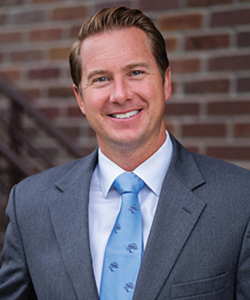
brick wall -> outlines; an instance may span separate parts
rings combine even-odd
[[[185,145],[192,150],[232,162],[250,169],[250,26],[250,0],[133,0],[109,1],[63,0],[0,0],[0,72],[31,97],[34,105],[51,119],[55,125],[71,135],[79,146],[92,150],[96,145],[95,135],[79,110],[71,88],[72,84],[69,74],[68,57],[69,50],[76,37],[80,26],[85,18],[102,7],[122,5],[133,8],[140,8],[153,19],[165,38],[172,69],[173,94],[166,107],[166,118],[167,128]]]

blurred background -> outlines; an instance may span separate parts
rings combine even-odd
[[[94,133],[81,113],[73,94],[68,61],[70,47],[76,39],[80,26],[87,17],[104,7],[125,6],[131,8],[139,8],[152,18],[164,37],[172,71],[172,81],[173,93],[166,105],[166,119],[167,129],[192,151],[222,159],[250,169],[250,0],[118,0],[114,1],[96,0],[0,0],[0,253],[2,248],[5,229],[8,221],[4,214],[10,187],[25,177],[51,167],[90,153],[97,145]]]

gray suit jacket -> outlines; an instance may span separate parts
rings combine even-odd
[[[250,298],[250,172],[235,166],[207,157],[191,153],[172,138],[174,147],[173,158],[163,184],[159,202],[143,259],[134,295],[135,300],[164,300],[168,299],[207,300],[246,300]],[[28,178],[13,188],[7,210],[10,221],[6,234],[6,240],[2,257],[3,265],[0,271],[0,300],[21,300],[97,300],[98,296],[93,273],[89,243],[88,224],[88,206],[89,188],[92,174],[97,162],[97,150],[89,156],[46,171],[42,173]]]

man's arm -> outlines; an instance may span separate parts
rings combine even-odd
[[[248,225],[246,229],[242,244],[241,252],[239,258],[237,274],[236,283],[236,292],[235,299],[238,300],[246,300],[250,299],[250,221],[249,219]]]
[[[1,300],[19,299],[20,300],[36,300],[37,298],[35,294],[28,270],[23,245],[22,238],[19,230],[16,216],[15,205],[15,187],[11,190],[10,198],[6,212],[10,220],[10,222],[7,228],[5,239],[5,242],[2,254],[2,267],[0,270],[0,295]]]

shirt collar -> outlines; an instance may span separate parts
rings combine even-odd
[[[159,197],[160,194],[162,183],[169,167],[171,161],[173,148],[171,140],[169,135],[166,130],[166,139],[162,146],[148,159],[136,168],[133,172],[142,179],[149,188]],[[98,162],[99,176],[102,192],[105,199],[114,181],[119,175],[125,171],[109,159],[102,153],[100,147],[98,150]]]

